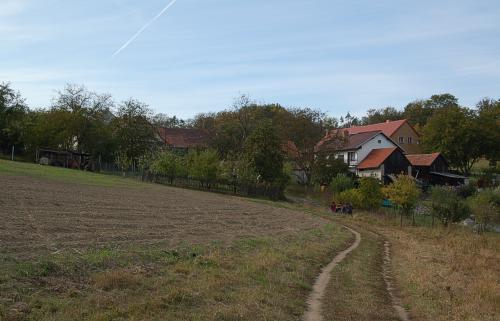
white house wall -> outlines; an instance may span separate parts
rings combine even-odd
[[[392,141],[387,138],[382,134],[378,134],[370,140],[363,144],[361,149],[358,149],[357,154],[358,152],[358,163],[360,162],[374,149],[388,148],[397,147]],[[382,142],[378,143],[378,141],[379,140]]]
[[[360,149],[356,151],[357,160],[356,164],[350,164],[351,166],[356,165],[366,158],[369,153],[374,149],[388,148],[397,147],[396,145],[383,134],[378,134],[368,141],[363,144]],[[335,153],[335,159],[341,155],[343,155],[345,162],[349,164],[348,162],[348,151],[342,151]],[[380,143],[378,142],[380,139]]]

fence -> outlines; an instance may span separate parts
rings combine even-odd
[[[118,175],[135,178],[147,182],[176,187],[214,192],[233,195],[251,197],[259,197],[268,198],[274,200],[279,200],[284,199],[284,188],[262,183],[253,184],[243,183],[236,180],[229,180],[219,179],[211,181],[206,181],[190,177],[170,177],[163,175],[154,174],[150,172],[141,170],[133,165],[125,171],[121,170],[116,164],[102,163],[100,166],[100,172],[104,174]]]

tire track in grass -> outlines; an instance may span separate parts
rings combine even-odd
[[[391,261],[390,244],[388,241],[384,241],[384,256],[383,273],[383,277],[386,284],[387,291],[390,297],[394,308],[398,316],[401,321],[410,321],[408,314],[402,305],[401,300],[395,293],[395,289],[393,284],[391,270]]]
[[[334,258],[327,266],[323,268],[320,274],[313,285],[313,289],[307,301],[308,305],[308,310],[304,314],[302,320],[305,321],[319,321],[323,320],[321,312],[321,304],[322,298],[325,292],[326,287],[330,280],[331,272],[347,255],[358,247],[361,241],[361,234],[358,232],[346,226],[343,227],[348,230],[355,235],[356,238],[354,243],[346,249],[338,254]]]

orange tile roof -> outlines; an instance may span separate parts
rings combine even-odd
[[[173,147],[182,148],[207,147],[209,139],[208,135],[205,131],[197,129],[183,128],[159,128],[158,133],[160,137],[165,144]]]
[[[398,149],[397,147],[392,147],[394,148],[389,148],[373,149],[361,162],[357,167],[359,169],[369,169],[378,168],[392,153]]]
[[[434,161],[442,154],[438,153],[432,153],[430,154],[414,154],[406,155],[407,158],[413,166],[431,166]]]
[[[350,134],[355,134],[374,131],[382,131],[385,135],[389,137],[393,135],[403,124],[408,121],[404,118],[403,120],[391,121],[387,121],[387,122],[368,125],[362,126],[355,126],[345,129]]]

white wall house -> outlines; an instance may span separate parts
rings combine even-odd
[[[340,151],[335,152],[334,157],[338,159],[343,159],[349,166],[353,171],[360,162],[365,159],[368,154],[374,149],[388,148],[393,147],[398,147],[393,141],[381,132],[376,133],[372,133],[371,135],[365,135],[362,137],[355,137],[364,134],[357,134],[349,136],[348,141],[345,147]]]

